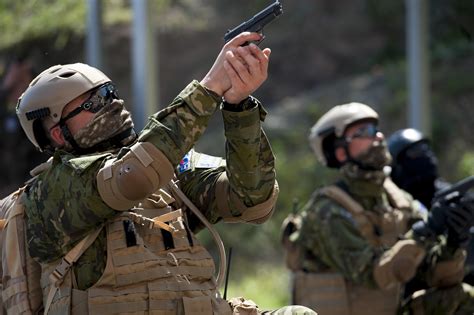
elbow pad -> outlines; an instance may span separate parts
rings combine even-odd
[[[399,283],[406,283],[415,276],[418,267],[424,258],[426,253],[424,249],[417,244],[414,240],[400,240],[391,248],[382,255],[374,267],[373,273],[374,279],[379,288],[384,289],[388,289]]]
[[[275,205],[279,192],[279,187],[276,181],[274,185],[273,190],[270,196],[266,201],[251,207],[247,207],[242,201],[230,188],[226,174],[222,173],[217,182],[216,193],[218,211],[224,222],[229,223],[242,223],[261,224],[267,221],[273,214]]]
[[[131,147],[129,152],[119,159],[109,159],[99,171],[97,175],[97,182],[99,194],[105,203],[115,210],[124,211],[130,209],[151,194],[168,183],[174,177],[174,169],[172,165],[165,155],[151,143],[145,142],[138,142]]]

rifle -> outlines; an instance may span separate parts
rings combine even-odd
[[[459,201],[474,185],[474,175],[472,175],[456,183],[449,187],[437,192],[433,199],[432,204],[440,203],[441,204],[455,203]],[[428,224],[436,235],[444,232],[445,227],[443,220],[435,220],[430,217],[428,219]],[[432,219],[430,223],[430,218]]]
[[[280,2],[277,0],[275,2],[256,14],[251,18],[232,29],[227,31],[224,36],[224,41],[226,43],[241,33],[246,31],[251,32],[256,32],[262,34],[264,27],[275,19],[283,13],[282,6]],[[262,35],[262,39],[256,42],[257,46],[262,40],[263,42],[264,37]]]
[[[451,200],[455,198],[458,198],[462,196],[474,186],[474,175],[472,175],[456,183],[449,187],[437,192],[434,197],[433,203],[438,201],[442,202],[446,202]]]
[[[437,192],[434,197],[432,203],[434,205],[438,204],[445,205],[452,203],[458,203],[461,198],[472,188],[474,187],[474,175],[471,175],[447,188]],[[415,233],[421,236],[436,235],[444,233],[446,229],[446,218],[447,214],[443,211],[439,209],[432,209],[432,210],[429,214],[426,224],[423,224],[422,221],[416,223],[413,227]]]

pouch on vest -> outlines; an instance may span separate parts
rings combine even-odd
[[[24,208],[20,201],[20,197],[23,191],[23,187],[0,201],[0,216],[1,228],[0,232],[2,259],[2,271],[1,275],[3,311],[9,314],[37,314],[42,308],[42,291],[40,286],[41,268],[39,264],[31,258],[27,249],[26,238],[26,228],[24,218]]]
[[[296,242],[296,237],[301,227],[302,221],[301,216],[297,214],[291,214],[283,221],[281,229],[281,241],[283,246],[285,250],[285,262],[288,268],[293,271],[300,270],[302,262],[301,248]]]

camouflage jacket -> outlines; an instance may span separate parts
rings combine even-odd
[[[376,284],[373,278],[373,269],[378,258],[389,248],[390,244],[376,246],[372,244],[362,235],[352,214],[346,209],[328,197],[322,196],[316,192],[304,207],[301,214],[302,227],[293,237],[302,250],[301,265],[303,269],[309,272],[339,272],[349,281],[361,285],[375,288]],[[365,211],[371,213],[372,217],[383,217],[385,212],[392,208],[387,194],[381,186],[368,182],[356,184],[344,179],[347,192],[363,207]],[[426,243],[427,255],[424,262],[419,269],[419,277],[426,279],[431,275],[430,266],[440,259],[449,259],[451,254],[448,250],[438,243]],[[426,214],[426,210],[418,201],[414,200],[407,194],[410,207],[403,209],[399,209],[407,222],[405,234],[399,237],[410,237],[409,229],[412,223],[423,218]],[[384,230],[378,228],[374,225],[376,235],[383,236]]]
[[[188,154],[183,158],[192,148],[204,131],[212,114],[217,110],[220,101],[208,93],[197,81],[192,81],[174,100],[168,107],[149,117],[148,123],[139,135],[139,141],[146,141],[152,143],[164,153],[173,165],[177,165],[176,172],[180,187],[208,219],[213,224],[221,219],[218,212],[213,186],[222,173],[226,171],[229,181],[230,191],[242,202],[249,207],[265,201],[272,193],[275,182],[274,157],[266,137],[260,126],[260,122],[266,115],[259,101],[251,97],[244,102],[242,111],[234,111],[222,110],[226,139],[226,162],[205,165],[201,168],[187,161]],[[116,211],[107,206],[102,200],[97,190],[96,175],[107,160],[115,156],[111,153],[96,154],[85,156],[75,156],[62,151],[58,151],[53,155],[52,166],[34,179],[29,185],[23,197],[23,201],[26,207],[27,235],[29,250],[32,257],[40,262],[50,262],[62,257],[94,228],[116,215]],[[104,270],[106,259],[105,231],[102,233],[88,250],[81,256],[74,269],[79,289],[86,289],[96,282]],[[188,224],[195,231],[202,227],[191,215]]]

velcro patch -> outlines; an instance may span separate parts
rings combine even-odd
[[[191,159],[192,151],[187,152],[180,162],[178,166],[178,172],[181,173],[185,172],[191,169]]]
[[[223,158],[214,156],[203,154],[199,154],[198,159],[195,166],[197,168],[214,168],[220,166]]]

